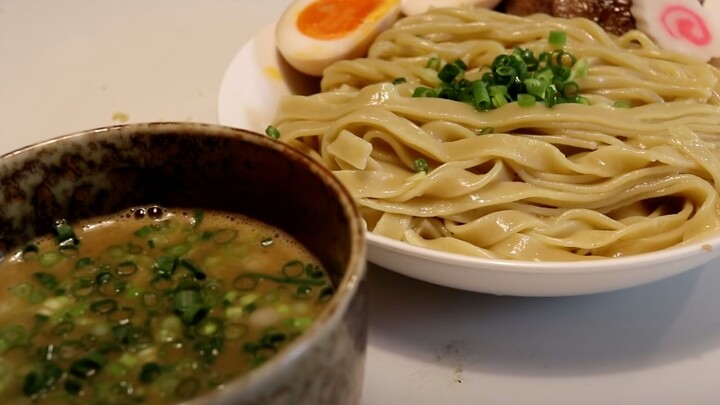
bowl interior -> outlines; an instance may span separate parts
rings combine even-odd
[[[247,131],[203,125],[161,123],[101,129],[50,141],[9,154],[3,158],[0,174],[0,247],[8,248],[22,243],[33,237],[50,232],[55,220],[64,219],[69,221],[117,212],[130,207],[154,204],[165,207],[200,208],[245,214],[285,230],[297,238],[319,257],[338,283],[351,254],[350,219],[346,203],[337,198],[339,191],[336,183],[320,181],[330,175],[308,164],[307,158],[277,142]]]

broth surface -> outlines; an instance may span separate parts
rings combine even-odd
[[[70,226],[59,222],[55,235],[40,239],[0,261],[0,396],[5,404],[128,404],[137,403],[168,404],[187,400],[214,389],[221,389],[231,379],[261,365],[311,325],[335,290],[318,260],[288,234],[245,216],[215,212],[173,210],[151,207],[139,208],[111,217],[98,218]]]

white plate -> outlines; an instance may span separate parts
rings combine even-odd
[[[311,94],[319,91],[319,80],[296,71],[287,64],[278,53],[275,46],[274,23],[267,26],[243,46],[239,53],[235,56],[225,74],[219,91],[218,104],[218,120],[220,124],[237,127],[263,133],[274,117],[280,97],[292,94]]]
[[[704,242],[657,252],[628,257],[587,262],[530,262],[481,259],[429,250],[368,233],[368,257],[371,262],[408,276],[436,284],[465,290],[503,295],[532,296],[561,296],[594,293],[617,290],[656,281],[694,268],[720,256],[720,236]],[[219,93],[218,106],[218,119],[220,124],[247,129],[262,133],[274,117],[280,97],[291,94],[312,94],[318,90],[318,80],[294,71],[277,52],[275,46],[274,23],[261,31],[242,48],[232,61],[224,76]]]

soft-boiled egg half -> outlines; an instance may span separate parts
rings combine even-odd
[[[275,35],[278,50],[291,66],[302,72],[310,75],[319,76],[327,66],[339,60],[359,57],[365,54],[370,44],[378,33],[388,28],[398,18],[401,0],[295,0],[286,10],[277,23]]]

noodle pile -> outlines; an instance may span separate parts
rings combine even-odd
[[[283,140],[305,151],[328,166],[350,190],[362,208],[370,232],[424,247],[480,257],[525,260],[573,260],[623,256],[658,250],[715,234],[720,228],[718,189],[720,182],[720,73],[715,67],[657,47],[643,34],[635,30],[617,38],[587,19],[558,19],[542,15],[518,17],[481,9],[437,9],[425,14],[402,19],[376,39],[366,58],[341,61],[325,70],[321,84],[322,92],[311,96],[292,96],[282,99],[274,122]],[[538,54],[549,49],[548,32],[566,31],[565,51],[589,62],[588,75],[576,80],[589,105],[573,104],[521,106],[514,102],[490,111],[477,111],[470,105],[446,99],[411,97],[415,87],[438,85],[437,71],[425,67],[432,56],[446,63],[462,58],[470,70],[483,71],[497,56],[521,46]],[[416,173],[412,163],[420,157],[428,162],[429,171]],[[617,108],[615,101],[629,102],[631,108]],[[480,129],[491,127],[494,133],[478,135]],[[392,84],[393,79],[403,77],[406,83]]]

